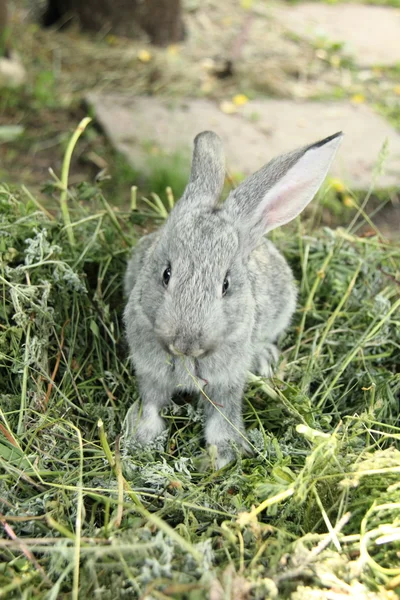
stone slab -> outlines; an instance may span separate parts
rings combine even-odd
[[[271,5],[271,13],[284,27],[305,38],[314,39],[322,36],[331,42],[344,42],[344,51],[352,56],[359,65],[393,65],[400,62],[400,8],[357,4],[337,4],[333,5],[317,2],[310,2],[296,5],[289,4]]]
[[[382,188],[400,185],[400,135],[381,117],[365,105],[354,105],[349,102],[298,102],[287,100],[266,100],[250,101],[235,114],[224,114],[216,103],[206,100],[174,100],[146,97],[132,97],[124,95],[89,93],[86,100],[95,111],[96,117],[117,150],[123,153],[134,168],[146,172],[149,166],[149,147],[157,147],[167,154],[181,152],[190,155],[195,134],[207,129],[215,130],[224,142],[229,172],[250,174],[277,155],[316,141],[341,130],[345,133],[345,138],[332,168],[331,175],[340,178],[353,190],[369,188],[373,171],[384,142],[388,140],[389,154],[385,162],[385,173],[379,178],[376,187]]]

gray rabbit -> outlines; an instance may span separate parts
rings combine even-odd
[[[215,133],[206,131],[195,137],[190,180],[181,199],[177,202],[166,222],[158,231],[145,236],[139,241],[129,262],[125,279],[125,292],[128,298],[124,316],[127,338],[142,401],[142,409],[132,408],[127,414],[126,434],[141,446],[155,439],[166,427],[159,411],[170,402],[173,393],[181,389],[200,394],[205,410],[205,438],[207,443],[216,446],[216,467],[221,468],[235,458],[232,442],[247,451],[242,414],[242,399],[248,370],[268,378],[278,357],[276,340],[289,324],[296,305],[296,289],[291,269],[273,244],[263,237],[265,233],[292,220],[307,206],[322,183],[343,137],[340,133],[272,160],[231,192],[224,203],[219,202],[225,175],[224,153],[221,141]]]

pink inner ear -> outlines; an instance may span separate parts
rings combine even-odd
[[[284,224],[292,220],[298,216],[306,206],[312,198],[313,193],[309,189],[315,187],[315,181],[301,181],[286,183],[275,192],[272,190],[268,193],[266,198],[267,202],[263,207],[263,221],[266,225],[267,231]]]
[[[293,154],[281,157],[269,163],[246,180],[229,196],[224,205],[224,210],[240,225],[246,245],[250,248],[255,246],[265,233],[296,218],[312,199],[325,178],[338,147],[341,142],[342,136],[337,135],[305,149],[301,149]],[[285,172],[285,166],[288,162],[294,165]],[[284,175],[279,177],[283,170]]]
[[[263,224],[266,232],[290,221],[299,215],[313,198],[324,180],[335,154],[342,138],[335,138],[324,145],[310,148],[282,178],[265,194],[260,203],[258,213],[258,218]]]

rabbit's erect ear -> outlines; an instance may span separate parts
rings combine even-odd
[[[273,160],[264,167],[248,178],[231,193],[224,204],[224,209],[240,223],[240,228],[243,229],[250,246],[254,245],[265,233],[296,218],[312,199],[323,182],[343,136],[340,132],[314,144],[281,156]]]
[[[221,140],[215,132],[205,131],[196,136],[194,143],[194,147],[191,170],[190,180],[184,194],[185,205],[188,201],[214,206],[218,201],[224,184],[225,174],[225,161],[223,148]]]

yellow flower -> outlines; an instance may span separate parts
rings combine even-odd
[[[356,104],[360,104],[365,102],[365,97],[363,94],[359,93],[360,94],[356,94],[351,97],[351,101]]]
[[[343,199],[343,204],[347,207],[349,208],[354,207],[354,202],[352,197],[348,195],[346,195]]]
[[[333,179],[330,179],[330,184],[331,186],[335,191],[340,193],[344,192],[345,188],[344,184],[343,183],[340,179],[335,178],[331,178]]]
[[[247,103],[249,100],[247,96],[243,94],[236,94],[232,99],[233,104],[236,106],[241,106]]]
[[[394,88],[394,93],[400,96],[400,85],[396,85]]]
[[[232,102],[226,101],[222,101],[220,104],[220,109],[223,113],[228,114],[232,114],[236,112],[237,112],[237,110],[235,106]]]
[[[151,61],[152,57],[152,55],[148,50],[144,49],[138,52],[137,56],[140,61],[144,63]]]

